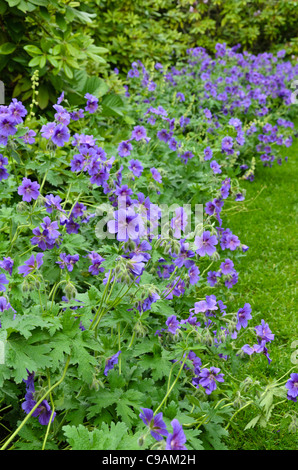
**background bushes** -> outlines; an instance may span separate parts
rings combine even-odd
[[[120,76],[124,77],[133,60],[168,61],[184,55],[187,47],[202,46],[213,52],[216,42],[225,42],[229,45],[241,44],[244,49],[248,48],[256,52],[285,47],[288,54],[297,54],[298,46],[296,35],[298,23],[298,2],[294,0],[148,0],[89,0],[82,2],[63,0],[0,0],[0,73],[6,87],[7,100],[16,97],[28,104],[32,96],[31,78],[33,71],[37,69],[40,77],[38,91],[36,98],[39,108],[43,109],[57,100],[56,89],[72,90],[72,99],[78,104],[86,92],[102,95],[110,88],[117,88],[117,77],[110,78],[109,70],[117,67],[120,71]]]

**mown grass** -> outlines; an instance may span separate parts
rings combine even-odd
[[[250,302],[253,312],[253,326],[260,324],[262,318],[268,323],[275,337],[269,348],[272,361],[270,365],[262,354],[252,357],[241,371],[240,380],[248,374],[257,378],[265,377],[278,378],[282,376],[292,367],[291,356],[294,351],[291,344],[298,339],[297,300],[295,293],[297,266],[297,201],[296,197],[297,177],[296,171],[298,148],[298,139],[295,139],[292,147],[284,150],[283,155],[289,157],[288,163],[283,161],[280,167],[275,161],[272,168],[258,166],[254,182],[245,181],[242,186],[247,190],[245,203],[239,211],[228,210],[228,225],[234,233],[238,235],[242,243],[250,247],[246,255],[237,266],[239,273],[239,283],[235,288],[239,294],[239,305]],[[239,414],[230,428],[230,436],[227,440],[227,444],[230,449],[297,449],[298,443],[297,434],[289,433],[287,429],[280,429],[279,423],[286,413],[297,408],[297,403],[287,400],[274,410],[271,422],[274,426],[251,429],[243,432],[244,427],[254,416],[253,409],[248,408]],[[298,368],[291,372],[298,372]]]

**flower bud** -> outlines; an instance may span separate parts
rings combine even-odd
[[[212,257],[210,257],[212,261],[215,260],[213,261],[218,261],[220,258],[220,256],[218,252],[216,251],[210,256]]]
[[[292,420],[290,424],[289,425],[288,429],[290,433],[296,433],[298,429],[298,424],[297,420],[295,416],[292,416]]]
[[[19,202],[16,207],[17,212],[22,213],[22,212],[26,212],[28,209],[27,205],[26,203],[22,201],[23,202]]]
[[[64,290],[66,297],[70,300],[75,298],[77,294],[77,290],[74,285],[70,282],[68,282],[65,286]]]
[[[137,322],[137,323],[134,328],[136,333],[136,336],[139,337],[145,337],[148,331],[148,327],[147,329],[141,322]]]

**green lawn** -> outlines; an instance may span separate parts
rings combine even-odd
[[[258,166],[254,182],[244,181],[243,186],[247,190],[245,202],[239,211],[229,210],[227,214],[228,226],[240,238],[241,242],[249,246],[247,256],[241,259],[236,268],[239,272],[239,282],[235,289],[239,293],[238,302],[241,307],[246,302],[251,303],[253,319],[249,321],[252,326],[258,325],[262,319],[266,320],[275,336],[275,340],[269,345],[272,362],[269,367],[265,357],[252,357],[241,373],[241,379],[248,373],[257,378],[261,376],[279,378],[292,367],[291,356],[295,349],[291,348],[292,341],[298,340],[297,301],[295,297],[295,273],[297,273],[297,256],[296,252],[297,234],[297,208],[296,201],[297,175],[296,171],[298,147],[298,138],[291,147],[284,150],[283,155],[289,157],[288,163],[283,161],[280,167],[275,161],[272,168]],[[254,416],[249,408],[238,415],[233,424],[227,444],[231,449],[297,449],[298,443],[297,436],[279,428],[278,424],[284,414],[291,410],[297,410],[297,404],[287,400],[274,411],[271,422],[278,425],[263,429],[257,428],[243,432],[246,423]],[[291,372],[298,372],[298,368]]]

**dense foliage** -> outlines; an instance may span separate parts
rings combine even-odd
[[[259,0],[211,0],[207,1],[179,0],[124,0],[120,2],[113,0],[89,0],[83,3],[66,0],[0,0],[0,64],[1,78],[5,83],[8,97],[15,97],[22,100],[26,106],[32,94],[30,77],[35,69],[39,71],[40,83],[37,101],[39,108],[44,109],[51,103],[55,103],[56,89],[63,89],[76,94],[78,99],[86,93],[86,89],[76,87],[79,71],[82,78],[101,76],[108,79],[108,69],[117,67],[126,75],[132,61],[139,59],[145,63],[146,59],[160,61],[167,57],[174,65],[177,57],[185,56],[187,48],[199,45],[213,52],[216,42],[225,42],[229,45],[240,43],[243,48],[258,52],[271,49],[278,50],[281,44],[285,45],[288,54],[297,54],[297,30],[298,4],[296,0],[279,0],[275,1]]]
[[[260,381],[255,375],[239,382],[237,372],[248,361],[266,361],[270,370],[270,345],[277,333],[270,330],[266,311],[260,324],[254,323],[254,311],[249,303],[239,304],[235,292],[238,280],[237,266],[249,248],[222,221],[228,219],[228,208],[244,203],[245,194],[241,187],[241,177],[253,182],[255,165],[281,164],[279,149],[291,147],[294,131],[291,101],[291,83],[298,74],[297,67],[284,60],[285,51],[255,55],[217,44],[215,60],[201,47],[190,48],[186,59],[171,67],[158,62],[145,65],[139,60],[132,62],[124,95],[85,92],[83,108],[68,103],[63,92],[54,106],[53,121],[30,112],[16,99],[0,109],[0,161],[1,197],[0,226],[1,256],[0,339],[6,350],[0,369],[1,429],[3,448],[30,449],[138,449],[142,448],[191,449],[221,449],[234,416],[250,405],[256,411],[253,419],[242,427],[266,426],[278,400],[296,401],[298,374],[285,370],[282,377]]]

